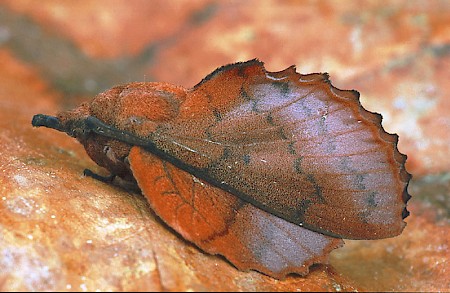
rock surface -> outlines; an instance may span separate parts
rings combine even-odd
[[[92,291],[96,290],[221,291],[450,291],[449,263],[450,255],[450,117],[450,83],[450,5],[444,1],[390,1],[378,4],[368,1],[290,2],[265,1],[261,2],[187,1],[175,5],[160,1],[116,1],[79,1],[75,4],[56,1],[32,2],[24,0],[4,1],[0,5],[0,157],[0,287],[1,291],[34,290]],[[107,175],[89,159],[80,145],[68,136],[51,130],[31,128],[31,117],[37,113],[53,114],[63,108],[69,108],[116,84],[134,81],[164,81],[191,87],[219,65],[255,58],[264,61],[268,70],[275,71],[296,64],[299,72],[329,72],[336,87],[359,90],[364,108],[384,114],[383,125],[387,131],[400,134],[399,150],[408,155],[408,170],[415,177],[410,185],[410,216],[403,234],[395,238],[372,241],[346,241],[346,245],[332,253],[329,266],[315,266],[307,277],[292,276],[281,282],[255,272],[240,272],[222,258],[207,255],[183,240],[157,218],[139,193],[99,182],[82,175],[85,167]]]

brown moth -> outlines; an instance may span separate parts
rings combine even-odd
[[[220,67],[191,89],[158,82],[134,83],[117,86],[96,96],[93,100],[71,111],[62,112],[56,117],[39,114],[33,117],[33,126],[44,126],[65,132],[79,140],[93,160],[110,171],[112,175],[137,183],[156,213],[182,236],[208,253],[222,255],[241,270],[256,270],[279,279],[290,273],[307,274],[310,264],[326,262],[330,251],[342,245],[342,239],[379,239],[399,235],[405,226],[403,219],[409,216],[405,206],[410,197],[407,188],[411,175],[405,169],[406,156],[397,150],[398,135],[385,133],[381,125],[381,115],[367,111],[360,105],[358,92],[337,89],[331,85],[326,74],[298,74],[293,66],[279,72],[268,72],[259,60],[252,60]]]

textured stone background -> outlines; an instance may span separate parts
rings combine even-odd
[[[0,7],[0,290],[66,290],[71,291],[116,290],[163,290],[252,291],[269,290],[450,291],[450,225],[450,0],[331,1],[213,1],[209,0],[179,1],[52,1],[2,0]],[[181,239],[155,216],[142,196],[82,176],[83,168],[89,168],[104,174],[87,156],[81,146],[69,137],[51,130],[31,128],[31,117],[37,113],[55,114],[58,110],[69,108],[116,84],[134,81],[164,81],[191,87],[219,65],[256,58],[265,62],[268,70],[277,71],[294,64],[300,73],[329,72],[334,85],[340,88],[360,90],[362,104],[369,110],[382,113],[384,129],[400,135],[399,150],[408,155],[407,168],[414,178],[410,185],[410,216],[404,233],[396,238],[373,241],[347,241],[345,247],[332,252],[329,266],[316,266],[307,278],[293,276],[284,281],[277,281],[255,272],[241,273],[222,258],[206,255]]]

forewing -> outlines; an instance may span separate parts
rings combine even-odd
[[[241,200],[237,197],[207,183],[138,147],[133,147],[129,156],[130,165],[134,176],[153,209],[166,223],[177,231],[186,239],[194,243],[208,253],[222,255],[241,270],[256,270],[279,279],[284,278],[288,273],[307,274],[310,264],[327,262],[329,252],[343,244],[342,240],[311,231],[277,217]]]
[[[267,72],[260,61],[252,61],[231,65],[218,69],[189,91],[176,119],[159,127],[154,138],[156,145],[170,155],[201,171],[212,183],[269,212],[277,215],[293,223],[334,236],[358,239],[372,239],[390,237],[400,234],[405,225],[403,218],[407,217],[406,203],[409,198],[407,187],[410,177],[404,167],[406,157],[397,151],[397,136],[385,132],[381,125],[381,115],[366,111],[360,104],[358,92],[338,90],[331,85],[326,75],[319,74],[303,75],[296,73],[294,67],[275,73]]]

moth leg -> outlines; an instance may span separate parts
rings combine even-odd
[[[89,169],[85,169],[83,173],[84,176],[87,176],[95,179],[102,182],[107,183],[111,183],[114,179],[117,176],[114,174],[112,174],[108,176],[102,176],[94,172]]]

